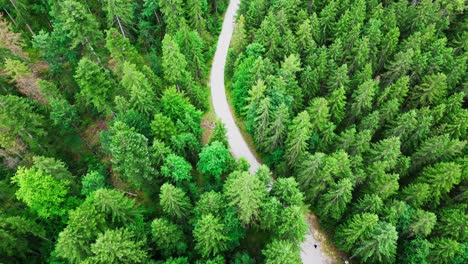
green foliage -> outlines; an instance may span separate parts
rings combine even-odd
[[[161,168],[161,174],[166,177],[170,179],[176,183],[180,183],[191,179],[191,174],[192,166],[183,158],[174,154],[169,154],[165,159],[162,167]]]
[[[197,169],[204,174],[213,177],[218,183],[222,174],[227,172],[233,162],[233,159],[228,150],[220,141],[215,141],[210,144],[203,147],[199,156],[199,160],[197,164]]]
[[[124,262],[135,263],[142,263],[146,262],[148,258],[147,253],[143,248],[145,241],[140,241],[135,239],[135,235],[129,229],[118,229],[116,230],[106,230],[103,234],[99,234],[95,242],[91,246],[91,250],[94,255],[85,261],[91,263],[120,263]]]
[[[201,217],[201,219],[196,222],[193,234],[195,241],[195,249],[204,257],[214,256],[226,250],[226,244],[228,237],[224,233],[224,224],[216,217],[211,214],[208,214]]]
[[[53,176],[35,168],[28,169],[21,166],[12,180],[12,182],[17,184],[19,188],[16,193],[17,198],[25,203],[42,218],[49,218],[65,216],[70,206],[66,204],[67,197],[68,191],[69,193],[68,183],[55,178]]]
[[[270,264],[278,263],[293,264],[297,264],[302,263],[300,258],[298,249],[292,244],[294,243],[283,240],[274,240],[270,242],[262,252],[266,259],[265,263]]]
[[[108,75],[99,65],[85,57],[79,61],[77,68],[76,73],[74,77],[80,88],[79,96],[85,103],[89,105],[93,105],[99,112],[104,112],[108,109],[108,105],[111,98],[112,93],[112,89],[114,89],[115,85]]]
[[[106,184],[105,179],[103,175],[96,171],[91,171],[82,177],[82,185],[81,194],[85,195],[86,196],[90,195],[91,193],[95,191],[106,187]]]
[[[239,172],[235,171],[229,175],[224,186],[224,191],[230,206],[236,207],[238,211],[238,217],[244,225],[248,225],[259,220],[261,206],[266,195],[266,189],[263,183],[256,177],[248,172]]]
[[[160,204],[163,210],[167,215],[172,217],[178,219],[184,218],[189,216],[192,206],[189,199],[184,192],[184,191],[168,183],[163,184],[161,187],[159,198],[160,198]]]
[[[102,39],[102,34],[98,28],[99,26],[95,18],[92,14],[88,13],[85,7],[79,2],[71,0],[67,0],[60,4],[61,11],[58,15],[58,18],[61,22],[61,26],[71,40],[71,48],[74,48],[81,44],[84,45],[90,45],[95,44]]]
[[[127,126],[123,123],[118,121],[114,123],[111,129],[111,140],[109,150],[112,155],[113,170],[121,175],[127,181],[137,188],[141,188],[147,183],[154,181],[155,170],[152,166],[152,162],[148,147],[147,139],[142,135],[134,131],[134,129]]]
[[[381,262],[388,261],[394,259],[396,252],[396,244],[398,236],[397,232],[395,229],[395,227],[388,223],[382,222],[377,224],[369,238],[363,240],[357,248],[355,252],[355,256],[359,256],[363,261],[371,260],[369,261]]]
[[[348,178],[344,178],[336,183],[331,185],[329,191],[322,196],[319,201],[320,214],[326,217],[330,217],[336,220],[341,219],[342,215],[346,209],[347,205],[351,200],[352,196],[353,185],[353,181]]]
[[[162,251],[164,255],[169,256],[175,253],[179,254],[183,254],[187,248],[182,230],[176,225],[172,223],[168,220],[163,218],[159,218],[151,221],[151,232],[153,241],[156,243],[157,249]]]
[[[290,165],[294,164],[301,159],[308,147],[308,141],[311,135],[311,126],[310,119],[308,113],[304,111],[298,114],[293,120],[291,124],[288,129],[288,136],[286,142],[286,159]]]
[[[157,139],[166,141],[176,134],[176,129],[175,125],[171,119],[167,117],[160,113],[156,113],[154,116],[153,121],[151,121],[151,127],[152,133]]]
[[[345,250],[350,250],[371,236],[374,229],[377,225],[379,219],[377,215],[368,213],[364,213],[362,214],[357,214],[353,215],[352,219],[347,220],[347,221],[338,227],[335,238],[338,246]]]

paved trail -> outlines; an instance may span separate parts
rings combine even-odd
[[[235,122],[226,98],[224,82],[224,71],[229,45],[233,31],[235,20],[235,16],[239,6],[240,0],[231,0],[227,9],[223,23],[222,30],[219,37],[216,52],[213,60],[210,77],[210,83],[212,99],[215,113],[223,122],[226,126],[227,132],[227,136],[229,143],[231,152],[235,158],[244,157],[251,165],[251,172],[254,173],[260,165],[251,151],[248,146]],[[315,237],[313,228],[309,224],[310,234],[306,235],[306,240],[301,246],[301,259],[304,264],[329,263],[329,258],[321,250],[321,246]],[[319,248],[314,248],[315,244]]]

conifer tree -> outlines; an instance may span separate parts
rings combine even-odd
[[[164,212],[171,217],[177,219],[181,219],[187,217],[190,213],[191,207],[192,207],[189,199],[184,192],[184,191],[174,186],[169,183],[165,183],[165,184],[161,186],[161,189],[159,197],[160,199],[160,204]]]
[[[126,31],[125,27],[132,27],[132,22],[134,15],[131,1],[127,0],[105,0],[105,4],[103,8],[107,14],[107,22],[109,26],[114,25],[116,21],[123,37],[126,37],[125,31]]]
[[[306,152],[308,147],[308,141],[311,135],[311,125],[309,115],[306,111],[300,113],[293,119],[291,124],[288,129],[288,136],[286,142],[286,156],[287,160],[290,165],[294,164],[301,159]]]
[[[266,195],[266,189],[263,183],[256,177],[248,172],[234,172],[228,176],[228,178],[224,186],[224,191],[230,206],[235,206],[238,211],[239,218],[244,225],[248,225],[260,219],[260,211],[264,198]]]
[[[226,250],[226,242],[228,241],[228,237],[224,233],[225,226],[224,225],[219,218],[216,217],[211,214],[208,214],[203,216],[195,225],[194,232],[193,234],[195,239],[195,248],[203,257],[207,257],[216,255]]]

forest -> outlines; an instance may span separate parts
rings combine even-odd
[[[299,262],[299,245],[306,231],[304,198],[294,177],[280,179],[271,187],[269,169],[263,165],[253,176],[245,159],[235,160],[230,152],[223,123],[214,121],[207,137],[201,124],[203,116],[209,109],[208,71],[228,1],[170,0],[153,1],[107,0],[99,1],[73,0],[57,1],[1,0],[0,38],[0,263],[162,263],[173,264],[196,263],[277,263],[287,261]]]
[[[244,0],[241,4],[230,52],[226,73],[231,79],[230,89],[233,106],[253,138],[255,146],[276,177],[294,177],[305,196],[305,202],[317,216],[335,245],[357,263],[468,263],[467,203],[468,165],[466,144],[468,119],[467,100],[468,17],[464,12],[466,1],[448,0],[384,1],[370,0],[288,1]]]
[[[0,0],[0,263],[113,263],[208,264],[301,263],[301,244],[308,229],[305,212],[315,213],[330,242],[352,263],[438,263],[460,264],[468,262],[468,166],[467,147],[468,21],[464,0],[241,0],[227,60],[226,82],[233,111],[253,139],[254,146],[265,163],[252,174],[247,160],[231,155],[225,125],[219,120],[206,121],[212,110],[208,85],[209,72],[229,0]]]

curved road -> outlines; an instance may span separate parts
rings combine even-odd
[[[233,31],[235,22],[235,16],[239,6],[240,0],[231,0],[227,9],[223,23],[222,30],[219,37],[215,54],[212,65],[210,77],[210,82],[211,92],[214,110],[216,114],[223,122],[226,126],[227,132],[227,136],[231,152],[235,158],[244,157],[251,165],[250,172],[254,173],[260,165],[251,151],[248,146],[235,122],[226,98],[224,82],[224,72],[227,54]],[[305,241],[301,246],[301,259],[304,264],[329,263],[328,259],[321,249],[321,245],[316,238],[316,233],[309,223],[310,234],[306,235]],[[314,248],[315,244],[319,248]]]

